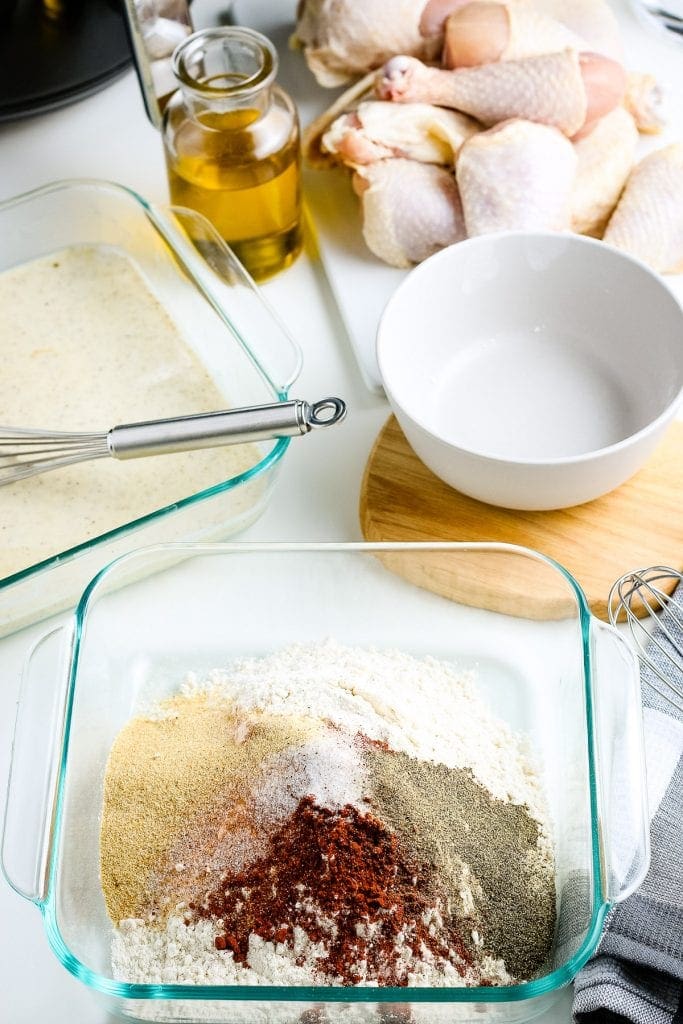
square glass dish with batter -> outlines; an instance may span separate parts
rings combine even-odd
[[[0,204],[0,351],[3,367],[0,383],[0,419],[5,426],[69,431],[104,432],[117,424],[283,400],[300,364],[298,350],[239,264],[206,223],[188,210],[161,214],[130,190],[105,182],[63,182]],[[62,468],[0,488],[0,636],[70,604],[91,575],[113,556],[147,541],[224,537],[246,526],[263,510],[288,441],[278,440],[121,463],[107,459]],[[184,233],[190,227],[196,248]]]

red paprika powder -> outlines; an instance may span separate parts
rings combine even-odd
[[[294,927],[302,928],[312,943],[321,943],[326,954],[317,959],[316,969],[336,982],[351,985],[371,980],[382,985],[405,986],[408,980],[405,946],[422,961],[425,948],[438,959],[449,961],[462,974],[473,963],[452,923],[437,927],[429,923],[435,903],[434,888],[429,866],[418,864],[402,850],[397,836],[370,813],[362,813],[350,804],[337,811],[315,805],[313,797],[305,797],[272,838],[265,854],[238,873],[224,873],[220,888],[208,893],[201,906],[190,905],[195,915],[221,920],[223,931],[215,938],[216,949],[231,950],[236,961],[246,965],[252,932],[267,941],[294,945]]]

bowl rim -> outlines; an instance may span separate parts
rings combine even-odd
[[[115,558],[94,576],[84,590],[71,620],[72,633],[64,725],[58,751],[59,763],[53,819],[52,842],[47,865],[46,893],[35,901],[41,913],[49,946],[65,968],[90,988],[112,998],[130,1000],[217,1000],[229,1005],[232,1001],[309,1003],[375,1003],[500,1004],[525,1002],[557,991],[569,983],[594,952],[611,904],[605,890],[605,873],[599,792],[600,786],[594,704],[595,673],[593,665],[591,624],[594,620],[584,593],[574,576],[553,558],[528,547],[501,542],[230,542],[190,542],[159,543],[139,548]],[[207,985],[132,983],[114,980],[87,966],[71,951],[60,930],[57,880],[70,733],[78,671],[80,650],[87,624],[88,610],[99,589],[122,564],[157,553],[186,551],[193,554],[243,554],[251,552],[273,552],[368,553],[409,550],[465,551],[470,550],[517,553],[547,565],[561,575],[576,599],[581,648],[586,730],[587,787],[590,810],[590,866],[591,918],[580,946],[566,961],[536,979],[510,986],[465,988],[342,986]]]
[[[549,468],[580,465],[610,457],[637,444],[666,425],[675,415],[683,399],[683,304],[665,279],[641,260],[603,241],[579,234],[544,231],[502,231],[472,237],[445,247],[412,268],[390,297],[384,307],[377,326],[375,348],[381,378],[388,398],[399,419],[404,416],[436,442],[457,453],[505,468],[520,467],[540,467]],[[436,432],[398,400],[388,379],[387,370],[389,344],[385,330],[387,314],[398,296],[419,276],[429,272],[434,263],[448,260],[456,249],[460,252],[481,245],[494,245],[499,241],[510,239],[542,240],[541,244],[561,242],[570,246],[586,246],[603,250],[607,256],[633,265],[650,278],[665,292],[678,308],[681,319],[681,384],[676,394],[656,417],[638,430],[611,444],[574,455],[540,458],[496,455],[449,440]]]

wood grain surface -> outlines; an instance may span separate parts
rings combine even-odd
[[[626,571],[651,565],[668,565],[683,571],[683,423],[675,422],[646,466],[617,490],[590,503],[563,510],[536,512],[507,510],[487,505],[457,492],[434,475],[413,452],[393,416],[380,432],[369,458],[361,488],[360,519],[362,532],[367,541],[494,541],[526,546],[553,558],[570,571],[582,587],[595,615],[607,619],[607,598],[613,582]],[[445,561],[431,554],[413,581],[467,604],[535,618],[557,618],[570,613],[571,596],[542,562],[530,572],[530,560],[517,558],[485,559],[472,554],[469,570],[464,560],[457,561],[457,572],[451,572]],[[394,568],[402,572],[400,559]]]

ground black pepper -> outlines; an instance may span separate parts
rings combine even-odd
[[[509,973],[520,979],[529,979],[545,964],[551,947],[555,921],[555,890],[552,866],[538,848],[539,826],[525,806],[497,799],[477,782],[469,768],[450,768],[438,763],[419,760],[368,742],[365,755],[373,796],[372,811],[392,827],[418,861],[432,866],[448,898],[462,907],[463,866],[468,865],[472,885],[481,887],[484,895],[475,900],[476,907],[467,933],[478,929],[486,944],[478,951],[504,960]]]

